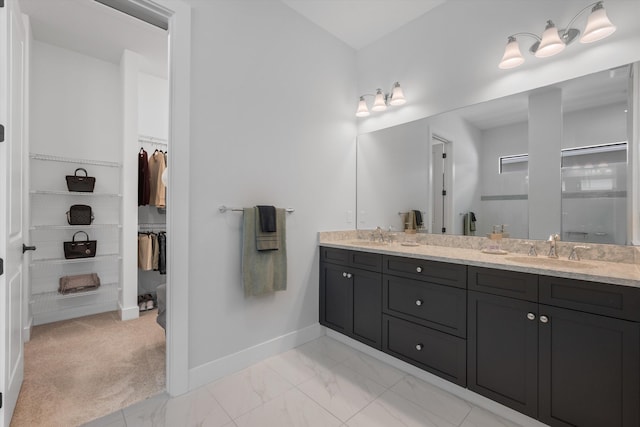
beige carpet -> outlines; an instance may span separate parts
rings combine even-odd
[[[157,310],[141,313],[141,318],[122,322],[116,312],[111,312],[34,327],[31,339],[25,346],[25,378],[10,427],[62,426],[67,427],[80,425],[145,399],[165,389],[165,331],[155,322]]]

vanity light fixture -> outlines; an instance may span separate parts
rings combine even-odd
[[[390,94],[385,94],[379,87],[376,91],[376,94],[365,94],[360,96],[356,114],[357,117],[365,117],[370,115],[369,109],[365,100],[366,96],[374,97],[374,102],[370,110],[378,112],[386,110],[388,105],[397,106],[402,105],[407,102],[399,82],[395,82]]]
[[[580,43],[591,43],[605,38],[615,32],[616,28],[607,17],[602,1],[597,1],[580,10],[571,20],[567,26],[559,30],[551,20],[547,21],[546,27],[541,37],[533,33],[523,32],[513,34],[509,37],[502,60],[498,65],[500,69],[507,69],[514,68],[522,64],[525,60],[521,53],[516,36],[527,36],[537,40],[529,48],[530,53],[539,58],[549,57],[561,52],[580,35],[580,30],[571,27],[582,13],[591,8],[591,13],[588,18],[586,26],[580,38]]]

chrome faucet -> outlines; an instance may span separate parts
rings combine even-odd
[[[530,256],[535,257],[537,256],[537,252],[535,244],[532,242],[526,242],[522,244],[524,244],[529,246],[528,254],[526,255]]]
[[[384,243],[384,234],[380,226],[378,226],[374,232],[372,234],[372,240],[378,240],[383,243]]]
[[[549,254],[548,252],[548,257],[553,258],[558,258],[556,243],[560,240],[560,236],[556,233],[557,234],[551,234],[548,239],[547,241],[550,245]]]
[[[570,254],[568,258],[570,260],[574,260],[579,261],[580,259],[577,249],[590,249],[590,247],[589,246],[579,245],[575,245],[577,246],[573,246],[573,247]]]

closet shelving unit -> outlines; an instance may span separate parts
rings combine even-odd
[[[30,264],[31,290],[30,306],[34,325],[48,323],[118,309],[119,282],[121,265],[120,238],[122,228],[120,214],[121,197],[120,191],[121,163],[97,160],[73,158],[35,153],[31,153],[31,199],[30,242],[38,248],[33,254]],[[96,257],[75,259],[65,259],[62,250],[62,241],[68,241],[76,231],[86,231],[99,236]],[[64,295],[57,293],[59,277],[82,273],[98,272],[102,285],[96,290]],[[96,192],[68,192],[63,175],[71,175],[78,166],[90,171],[90,176],[96,176]],[[96,219],[92,225],[67,225],[65,213],[71,204],[88,204],[92,206]],[[109,219],[100,223],[100,217]]]

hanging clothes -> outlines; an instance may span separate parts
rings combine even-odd
[[[166,269],[166,233],[161,231],[158,235],[159,257],[158,270],[160,274],[166,274],[167,270]]]
[[[152,270],[153,253],[152,240],[148,233],[138,233],[138,267],[143,270],[146,271]]]
[[[151,233],[150,235],[152,242],[152,268],[155,272],[159,270],[159,246],[158,235],[154,233]]]
[[[140,206],[149,204],[150,196],[150,178],[148,160],[148,153],[141,147],[138,158],[138,164],[139,168],[138,177],[138,205]]]
[[[150,195],[149,204],[158,207],[166,207],[165,185],[162,181],[162,174],[166,168],[165,157],[164,153],[162,151],[156,150],[150,158],[148,162],[149,166],[150,182]]]

